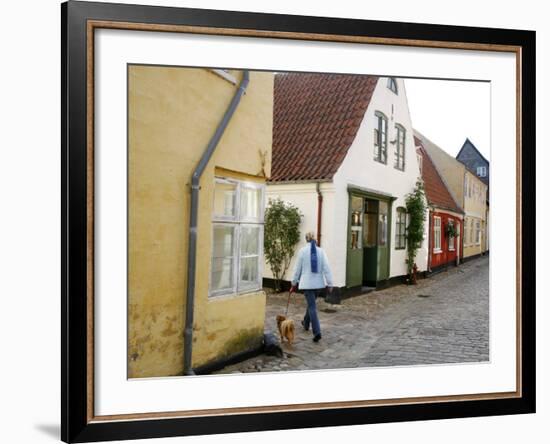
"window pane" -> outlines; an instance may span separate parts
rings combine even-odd
[[[373,213],[365,213],[365,224],[364,241],[365,247],[375,247],[377,240],[377,232],[376,234],[377,226],[377,214]]]
[[[216,291],[226,289],[232,289],[234,286],[233,274],[234,264],[233,254],[234,249],[235,227],[230,225],[229,226],[215,225],[214,228],[212,254],[211,287],[211,291]]]
[[[387,202],[380,201],[379,204],[378,230],[378,246],[385,246],[387,242],[387,220],[388,206]]]
[[[214,258],[212,262],[212,267],[211,290],[214,291],[233,288],[233,258]]]
[[[261,204],[262,192],[261,188],[254,188],[242,186],[241,191],[241,212],[240,219],[259,219],[261,215]]]
[[[405,248],[405,243],[406,221],[406,212],[401,208],[397,208],[396,229],[396,248]]]
[[[231,225],[214,225],[213,254],[213,258],[219,258],[233,256],[233,252],[234,238],[235,227]]]
[[[357,249],[362,248],[361,242],[362,240],[363,211],[363,198],[352,196],[350,204],[351,206],[351,220],[350,247],[352,249]]]
[[[259,256],[252,256],[254,257],[241,258],[240,265],[240,279],[239,286],[256,286],[259,282],[258,274],[259,266]]]
[[[379,245],[381,246],[385,246],[386,244],[387,228],[387,215],[385,214],[379,214],[378,228],[379,228],[378,237]]]
[[[236,191],[237,185],[234,183],[222,181],[216,181],[215,185],[214,200],[214,216],[223,217],[236,217]]]
[[[259,271],[260,235],[261,231],[259,226],[241,226],[240,243],[240,252],[239,287],[257,287],[259,284]]]
[[[260,227],[255,227],[241,226],[241,240],[240,238],[241,249],[240,256],[254,255],[259,255],[259,245]]]

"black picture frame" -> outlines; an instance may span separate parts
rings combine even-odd
[[[66,442],[83,442],[300,428],[514,414],[535,413],[535,99],[535,31],[529,31],[375,21],[207,10],[70,1],[61,5],[62,139],[61,180],[62,202],[62,258],[61,293],[62,384],[61,439]],[[473,43],[492,45],[511,45],[521,48],[521,113],[530,117],[521,119],[520,155],[521,173],[521,308],[521,396],[510,398],[367,406],[363,407],[205,416],[109,421],[94,421],[89,414],[90,397],[88,377],[91,371],[88,358],[88,341],[93,333],[87,297],[88,287],[88,201],[87,120],[89,116],[87,106],[87,24],[89,20],[237,29],[339,36],[366,36],[374,38]]]

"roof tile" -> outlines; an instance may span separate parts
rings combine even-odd
[[[440,208],[462,213],[464,212],[456,203],[440,175],[423,145],[422,140],[415,135],[414,137],[415,145],[422,156],[422,175],[426,196],[429,204]]]
[[[320,74],[306,73],[282,73],[275,75],[273,140],[271,182],[282,181],[325,179],[332,179],[345,157],[356,135],[377,83],[379,77],[363,75]]]

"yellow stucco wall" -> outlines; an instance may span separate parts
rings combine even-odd
[[[486,205],[487,187],[477,176],[466,169],[464,175],[464,200],[465,220],[465,224],[469,224],[472,219],[474,223],[474,228],[477,221],[479,221],[481,233],[479,243],[471,242],[468,235],[464,240],[464,251],[463,255],[465,258],[471,256],[478,255],[486,251],[486,213],[487,209]]]
[[[207,69],[170,67],[129,66],[128,219],[128,377],[141,377],[180,375],[183,371],[183,337],[187,276],[187,252],[190,192],[190,176],[235,92],[236,86]],[[261,291],[247,294],[208,298],[212,228],[213,187],[216,166],[230,172],[243,173],[262,181],[270,174],[271,159],[273,92],[273,74],[251,72],[248,89],[224,134],[201,180],[194,330],[193,367],[199,366],[255,345],[262,339],[265,313],[265,294]],[[243,73],[233,70],[233,74],[239,82]]]
[[[448,188],[456,202],[462,207],[465,213],[464,220],[464,230],[471,231],[468,227],[472,219],[474,222],[479,219],[481,230],[481,240],[479,244],[478,243],[469,241],[470,237],[466,231],[463,241],[463,257],[467,257],[477,255],[487,250],[486,234],[487,206],[486,201],[487,191],[487,187],[476,175],[471,172],[460,162],[423,136],[419,135],[427,152],[443,178]],[[474,185],[480,190],[477,194],[473,192]],[[470,186],[470,193],[468,193],[468,186]]]
[[[421,137],[423,145],[432,161],[436,166],[439,173],[444,179],[444,181],[456,202],[462,207],[464,206],[464,189],[463,185],[464,181],[464,176],[466,169],[464,165],[428,139],[422,136]]]

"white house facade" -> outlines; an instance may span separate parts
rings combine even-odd
[[[280,80],[290,83],[293,76],[299,85],[293,88],[283,85],[279,91],[277,75],[275,85],[275,115],[285,113],[287,121],[274,124],[273,175],[267,187],[267,198],[280,198],[299,207],[303,214],[302,232],[313,231],[319,233],[320,243],[327,253],[336,286],[345,289],[384,286],[393,279],[400,281],[407,273],[406,229],[407,225],[406,196],[413,191],[420,176],[404,81],[395,78],[364,76],[348,76],[334,85],[326,85],[327,79],[310,78],[308,82],[301,82],[295,74]],[[418,253],[416,261],[420,272],[426,269],[428,247],[425,241]],[[294,142],[304,144],[306,153],[288,161],[292,148],[301,149]],[[303,100],[278,101],[278,94],[297,97]],[[299,125],[312,125],[311,136],[304,135]],[[318,166],[323,162],[333,162],[332,168],[325,172]],[[298,119],[298,128],[288,121],[288,113]],[[293,114],[292,106],[296,107],[295,103],[304,108],[301,113]],[[266,278],[272,278],[267,263],[263,272]],[[356,99],[360,104],[352,112],[348,109]],[[289,127],[291,133],[278,138],[277,131],[288,132]],[[344,106],[336,106],[330,101],[345,101]],[[321,116],[308,121],[308,113]],[[312,140],[318,131],[325,133],[316,140]],[[278,162],[285,163],[277,174]],[[355,82],[348,77],[363,77]],[[343,128],[343,136],[339,137],[339,128]],[[331,155],[327,157],[324,152],[332,150]],[[426,223],[425,236],[427,240],[428,228]],[[290,276],[294,263],[285,278]],[[315,100],[323,105],[315,107]],[[321,89],[312,93],[311,88]],[[302,140],[294,141],[293,135]],[[277,152],[281,141],[281,153]],[[312,146],[316,141],[319,147]]]

